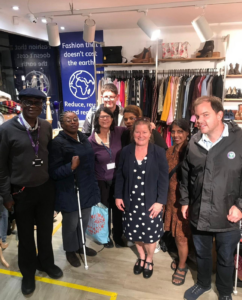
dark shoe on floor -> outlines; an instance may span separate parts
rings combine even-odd
[[[107,248],[113,248],[114,246],[113,242],[110,238],[110,241],[108,243],[104,244],[104,247]]]
[[[80,261],[77,256],[75,252],[66,252],[66,257],[68,262],[74,267],[80,267],[81,265]]]
[[[232,296],[230,295],[227,296],[223,296],[219,295],[219,300],[232,300]]]
[[[188,271],[188,270],[187,266],[186,268],[180,268],[178,266],[175,272],[172,276],[172,283],[177,286],[183,285],[184,284],[186,275]],[[175,282],[175,280],[179,281],[180,282]]]
[[[135,264],[133,270],[134,274],[137,275],[141,274],[142,273],[144,269],[145,260],[139,259],[138,259]],[[141,261],[142,261],[144,262],[143,266],[141,266]]]
[[[35,280],[34,278],[30,280],[30,279],[23,278],[22,281],[21,289],[23,294],[24,295],[26,296],[32,294],[34,292],[35,288]]]
[[[97,254],[97,252],[95,250],[88,247],[84,247],[86,248],[86,255],[89,256],[96,256]],[[77,253],[82,254],[84,254],[83,248],[80,248],[77,252]]]
[[[147,279],[151,277],[153,273],[153,266],[154,266],[153,262],[151,263],[146,261],[145,264],[145,266],[143,272],[143,277]],[[150,271],[149,267],[151,264],[152,268]]]
[[[54,265],[53,266],[47,269],[44,269],[43,267],[43,269],[39,267],[37,267],[38,270],[42,272],[46,272],[49,277],[54,279],[58,279],[63,276],[63,272],[62,271],[58,266]]]
[[[206,289],[197,284],[196,284],[187,290],[186,291],[184,295],[184,299],[187,300],[194,300],[198,299],[201,295],[210,291],[212,289],[210,288]]]
[[[125,243],[121,238],[119,239],[114,240],[115,244],[115,247],[118,248],[126,247]]]

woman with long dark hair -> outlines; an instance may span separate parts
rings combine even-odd
[[[185,277],[188,270],[186,265],[186,261],[188,256],[188,240],[191,235],[190,230],[190,226],[189,221],[184,219],[181,212],[181,206],[179,202],[180,197],[179,186],[178,182],[180,174],[180,168],[186,152],[186,148],[188,143],[188,138],[190,134],[189,123],[184,119],[180,119],[178,120],[174,120],[170,128],[172,138],[174,142],[174,146],[171,147],[167,150],[166,155],[169,167],[169,174],[170,180],[169,185],[168,198],[165,211],[165,225],[164,227],[165,231],[171,231],[176,243],[178,250],[179,262],[175,261],[175,260],[171,263],[171,267],[175,272],[172,277],[172,283],[175,285],[182,285],[185,281]]]

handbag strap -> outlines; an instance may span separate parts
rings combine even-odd
[[[169,181],[171,179],[174,174],[178,169],[181,165],[183,163],[181,162],[177,164],[169,173]]]
[[[122,58],[126,60],[127,61],[122,62],[124,63],[127,63],[128,62],[127,58],[126,58],[122,56]]]

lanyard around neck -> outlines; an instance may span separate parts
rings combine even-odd
[[[25,127],[28,134],[29,138],[31,142],[31,144],[34,150],[36,158],[38,158],[39,144],[40,126],[39,124],[38,128],[38,131],[37,140],[35,144],[28,128],[25,125],[23,120],[21,116],[19,118],[22,125]]]

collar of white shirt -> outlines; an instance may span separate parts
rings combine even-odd
[[[209,151],[212,147],[213,147],[225,137],[228,137],[229,135],[228,124],[224,123],[223,123],[224,125],[224,129],[222,133],[222,134],[218,140],[213,143],[210,140],[206,134],[203,134],[202,137],[198,143],[204,148]]]
[[[18,122],[22,125],[23,125],[20,120],[20,116],[22,118],[24,125],[26,128],[27,129],[30,131],[33,131],[37,129],[38,127],[38,117],[37,120],[36,125],[32,128],[29,124],[25,119],[22,113],[19,115]]]

